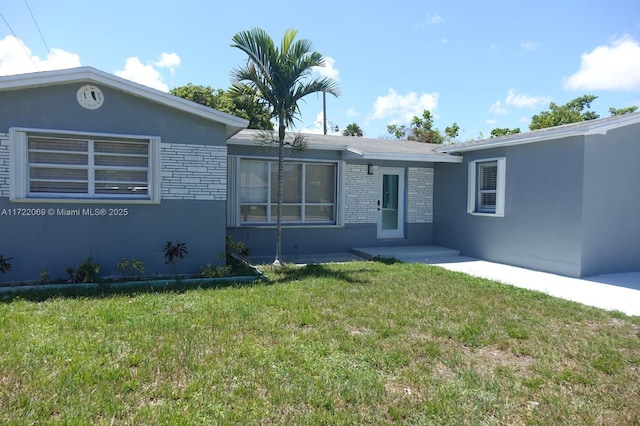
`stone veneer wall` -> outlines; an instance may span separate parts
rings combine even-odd
[[[378,181],[378,175],[367,175],[367,165],[346,164],[344,175],[344,224],[369,223],[377,223],[378,219],[377,201],[379,196]],[[408,168],[407,177],[407,198],[406,219],[407,223],[433,223],[433,196],[434,174],[433,168]]]
[[[223,202],[227,197],[227,146],[207,146],[199,145],[162,143],[161,190],[162,199],[218,200]]]
[[[407,182],[407,212],[406,210],[407,223],[433,223],[433,198],[434,172],[434,168],[409,168]]]
[[[9,140],[8,136],[1,135],[0,138],[0,197],[9,197],[10,193],[9,182]]]
[[[377,223],[377,219],[378,179],[376,175],[367,175],[367,165],[346,164],[344,174],[344,224],[371,223]]]

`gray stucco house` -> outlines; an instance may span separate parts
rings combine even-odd
[[[117,274],[116,264],[123,257],[144,260],[147,271],[154,274],[171,272],[164,260],[162,249],[167,241],[185,241],[189,252],[179,270],[195,272],[207,262],[215,263],[225,246],[227,177],[226,170],[228,138],[248,125],[246,121],[88,67],[56,71],[0,77],[0,254],[13,258],[11,271],[4,280],[36,280],[42,269],[49,269],[51,278],[66,277],[66,267],[74,267],[88,257],[92,257],[101,265],[103,274]]]
[[[640,271],[640,112],[470,143],[449,145],[438,148],[438,152],[462,157],[462,163],[454,166],[447,164],[437,164],[434,208],[434,244],[458,248],[466,255],[492,261],[575,277],[582,277],[606,273]],[[479,201],[483,195],[480,187],[483,173],[496,173],[488,179],[495,182],[486,196],[491,199],[487,210]]]
[[[161,251],[166,241],[185,241],[190,252],[181,266],[183,272],[195,272],[206,263],[219,263],[218,254],[224,250],[225,233],[247,244],[255,256],[271,256],[274,252],[276,151],[256,142],[257,131],[245,130],[246,121],[87,67],[76,69],[0,77],[0,220],[3,232],[0,241],[0,254],[14,257],[10,280],[34,280],[44,267],[55,277],[90,256],[102,265],[104,274],[116,273],[116,262],[123,257],[143,260],[149,273],[168,273]],[[287,151],[284,217],[283,254],[300,255],[350,251],[353,247],[437,245],[459,250],[463,255],[577,277],[601,273],[640,271],[640,198],[638,194],[640,146],[640,113],[475,142],[441,146],[411,142],[308,134],[308,148],[302,153]]]

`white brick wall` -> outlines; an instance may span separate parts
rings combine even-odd
[[[376,175],[367,175],[367,165],[362,165],[346,164],[344,174],[344,223],[376,223],[378,212],[377,208],[378,192],[378,180]]]
[[[0,136],[0,197],[9,197],[10,193],[9,184],[9,138],[5,136]]]
[[[407,182],[407,210],[406,214],[408,223],[433,223],[433,196],[434,172],[433,168],[409,168]]]
[[[183,144],[174,144],[162,143],[161,191],[163,199],[181,199],[214,200],[225,201],[227,192],[227,151],[226,147]]]
[[[344,175],[344,224],[355,223],[377,223],[378,217],[377,202],[379,195],[379,175],[367,175],[367,165],[346,164]],[[409,168],[407,176],[407,201],[406,218],[408,223],[433,223],[433,195],[434,173],[433,168]]]

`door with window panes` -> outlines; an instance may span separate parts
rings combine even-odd
[[[378,168],[378,183],[379,197],[377,202],[378,206],[378,239],[393,238],[404,238],[404,206],[405,202],[404,191],[404,168]]]

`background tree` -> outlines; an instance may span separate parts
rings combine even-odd
[[[269,108],[261,100],[255,92],[251,93],[246,93],[241,96],[233,96],[229,90],[214,89],[209,86],[195,85],[190,83],[185,86],[180,86],[170,90],[170,94],[237,116],[249,120],[248,128],[252,129],[269,130],[273,130],[273,125]]]
[[[460,128],[456,121],[452,125],[445,128],[445,142],[450,142],[454,140],[454,139],[458,137]]]
[[[504,136],[509,135],[517,134],[521,132],[520,128],[508,129],[510,128],[496,128],[491,131],[490,136],[492,138]]]
[[[617,108],[612,108],[614,107],[609,108],[609,113],[610,111],[611,116],[616,116],[635,112],[638,110],[638,106],[629,106],[631,107]]]
[[[570,101],[563,105],[558,105],[552,102],[550,103],[548,111],[543,111],[533,116],[529,128],[531,130],[547,128],[589,120],[598,119],[599,115],[593,111],[583,111],[585,108],[590,109],[591,103],[598,97],[593,95],[585,95]]]
[[[354,122],[346,126],[345,130],[343,130],[342,135],[345,136],[363,137],[363,132],[362,130],[357,123]]]
[[[305,39],[295,40],[297,30],[287,29],[278,48],[271,37],[262,28],[254,28],[253,30],[240,32],[233,36],[231,47],[238,48],[248,56],[245,64],[233,70],[231,74],[233,83],[230,89],[232,96],[242,96],[247,93],[256,93],[269,107],[271,117],[276,119],[278,124],[277,138],[272,134],[270,140],[278,145],[276,251],[274,265],[280,265],[281,251],[284,162],[284,149],[286,145],[298,146],[305,143],[303,138],[294,138],[293,142],[285,142],[286,128],[292,126],[295,120],[299,118],[300,110],[297,102],[311,93],[324,92],[336,96],[340,95],[338,82],[328,77],[321,77],[314,73],[314,67],[325,66],[325,59],[321,54],[313,50],[311,42]]]
[[[450,126],[445,129],[444,135],[437,129],[433,129],[433,116],[429,110],[424,110],[422,116],[423,117],[413,116],[410,126],[391,124],[387,126],[387,132],[397,139],[415,141],[436,144],[440,144],[451,141],[458,136],[459,129],[459,125],[455,122]]]

